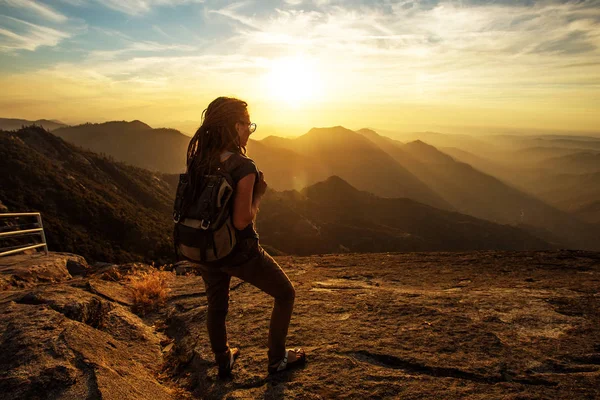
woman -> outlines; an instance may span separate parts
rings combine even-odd
[[[263,175],[256,167],[253,161],[245,155],[249,136],[256,128],[256,124],[251,124],[246,102],[234,98],[220,97],[212,101],[203,113],[203,122],[189,143],[187,158],[188,171],[192,184],[210,168],[220,166],[231,173],[234,183],[232,219],[236,232],[237,243],[231,254],[221,261],[210,265],[198,264],[205,284],[208,303],[207,326],[212,349],[222,377],[229,375],[240,352],[238,348],[229,348],[225,321],[228,310],[229,290],[231,276],[237,277],[257,287],[275,299],[271,317],[268,342],[269,373],[283,371],[304,363],[306,359],[304,351],[300,349],[285,349],[285,343],[294,303],[295,291],[291,282],[276,262],[258,244],[258,235],[254,228],[254,222],[262,197],[268,187]],[[179,250],[185,258],[195,262],[199,259],[193,248],[180,245]]]

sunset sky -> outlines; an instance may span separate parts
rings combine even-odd
[[[212,0],[56,0],[52,1],[0,0],[0,118],[57,119],[69,124],[139,119],[155,127],[169,126],[191,133],[199,124],[202,110],[218,95],[237,96],[249,102],[252,120],[258,124],[257,138],[267,133],[300,134],[314,126],[342,125],[352,129],[365,127],[393,131],[433,130],[454,132],[506,128],[600,131],[600,1],[457,0],[453,1],[268,0],[232,2]]]

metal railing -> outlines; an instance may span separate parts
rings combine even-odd
[[[28,244],[17,246],[13,246],[10,250],[4,251],[7,248],[0,248],[0,256],[4,256],[18,253],[24,251],[43,247],[46,255],[48,254],[48,249],[42,223],[41,213],[0,213],[0,218],[36,217],[37,221],[37,228],[21,229],[21,225],[16,225],[16,230],[6,231],[0,231],[0,239],[11,237],[15,237],[33,235],[40,235],[41,237],[42,243],[32,244]]]

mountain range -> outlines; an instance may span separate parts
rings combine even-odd
[[[272,151],[265,151],[254,154],[253,149],[255,143],[250,143],[248,147],[248,154],[264,172],[267,177],[276,170],[277,166],[272,170],[262,167],[270,165],[268,160],[282,148],[299,155],[303,156],[307,163],[299,166],[298,170],[303,171],[318,167],[328,175],[337,175],[356,187],[384,197],[408,197],[420,202],[434,206],[448,209],[452,208],[449,204],[415,176],[398,163],[388,154],[365,137],[350,130],[340,126],[331,128],[314,128],[304,135],[297,138],[277,141],[278,147],[271,147]],[[267,138],[262,141],[267,146],[275,140]],[[286,161],[282,159],[278,165],[285,165]],[[279,190],[288,188],[275,186]],[[307,181],[307,185],[317,181]]]
[[[482,172],[468,164],[460,162],[434,147],[419,140],[402,145],[382,139],[372,132],[370,138],[402,165],[452,205],[456,211],[499,223],[521,226],[526,229],[530,226],[543,229],[546,233],[536,230],[544,239],[566,247],[582,246],[588,248],[596,246],[598,237],[596,231],[567,213],[549,205],[534,196],[516,188],[491,175]]]
[[[584,214],[577,214],[561,209],[506,179],[501,179],[458,160],[419,139],[406,143],[383,136],[370,129],[353,131],[340,127],[313,129],[306,134],[295,139],[269,137],[262,140],[263,145],[271,146],[255,154],[252,142],[248,148],[248,153],[268,177],[277,173],[279,165],[285,165],[285,158],[274,166],[267,161],[285,149],[288,153],[286,158],[299,155],[311,161],[295,170],[302,171],[320,165],[329,175],[337,175],[359,189],[368,191],[382,197],[406,197],[437,208],[458,212],[498,223],[519,226],[560,247],[577,248],[598,248],[600,241],[599,229],[580,219]],[[467,140],[468,144],[484,147],[485,143],[475,140]],[[509,171],[513,171],[494,159],[491,164],[495,163]],[[291,179],[283,188],[292,187]],[[562,186],[569,181],[561,181]],[[564,194],[570,191],[561,189]],[[281,184],[279,179],[275,184]]]
[[[40,127],[28,127],[14,132],[0,131],[0,168],[3,172],[0,176],[0,202],[11,212],[38,211],[42,213],[47,242],[51,250],[78,253],[91,260],[116,261],[152,260],[165,261],[172,257],[171,224],[169,218],[172,208],[171,187],[158,176],[146,170],[116,162],[68,143]]]
[[[262,241],[274,247],[295,254],[307,255],[315,252],[324,253],[347,252],[430,251],[444,251],[498,249],[506,250],[539,249],[553,248],[550,244],[518,228],[494,223],[462,214],[436,208],[405,198],[383,198],[355,188],[338,176],[332,176],[326,180],[310,186],[300,191],[270,192],[262,203],[257,225]]]
[[[112,157],[117,161],[123,162],[156,172],[173,173],[179,173],[185,171],[185,157],[190,138],[177,130],[165,128],[154,129],[145,123],[136,120],[131,122],[119,121],[108,122],[97,124],[86,124],[56,129],[53,133],[69,142],[86,149]]]
[[[25,126],[29,126],[34,125],[41,126],[50,131],[52,131],[62,127],[66,127],[67,125],[59,121],[53,120],[42,119],[33,121],[29,120],[22,119],[8,118],[0,118],[0,130],[4,130],[8,131],[13,130],[17,130]]]
[[[77,147],[39,127],[28,127],[15,132],[0,132],[0,169],[8,172],[0,177],[0,200],[11,212],[42,211],[50,249],[78,253],[92,260],[116,261],[147,260],[168,260],[172,255],[171,229],[171,212],[176,176],[156,173],[121,163]],[[299,190],[276,191],[269,190],[261,206],[257,224],[262,243],[274,252],[297,254],[311,254],[327,252],[351,252],[488,249],[547,249],[555,246],[519,228],[495,223],[431,206],[406,198],[383,197],[357,189],[337,175]]]

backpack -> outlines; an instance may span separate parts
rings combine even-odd
[[[175,224],[174,241],[175,249],[177,256],[182,251],[180,244],[185,246],[188,253],[193,253],[193,257],[188,254],[184,256],[198,262],[207,263],[221,260],[231,253],[236,244],[236,231],[233,225],[232,216],[232,210],[234,183],[231,174],[222,167],[218,167],[213,173],[198,177],[198,182],[192,187],[188,173],[180,174],[174,206],[173,219]]]

